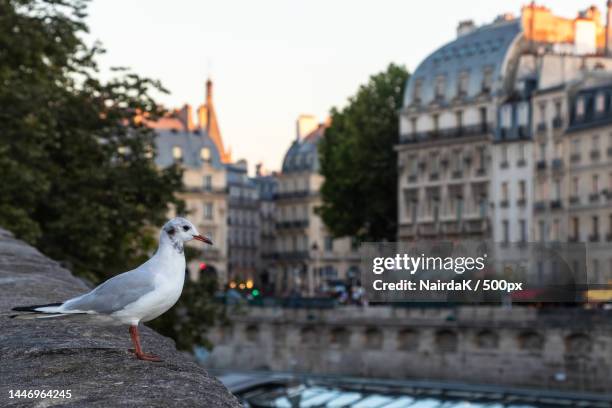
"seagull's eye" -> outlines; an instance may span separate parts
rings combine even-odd
[[[190,230],[190,226],[186,226],[188,225],[184,226],[183,225],[183,230],[186,231]]]

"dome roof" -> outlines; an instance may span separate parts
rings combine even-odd
[[[317,147],[319,142],[324,135],[326,126],[322,124],[316,129],[302,139],[294,140],[284,157],[282,167],[282,172],[286,173],[306,171],[318,172],[319,168],[318,151]]]
[[[404,96],[404,106],[411,105],[414,101],[415,84],[420,80],[420,102],[424,104],[432,102],[435,98],[436,79],[440,76],[445,76],[443,98],[448,101],[457,95],[459,77],[463,72],[468,74],[466,94],[467,98],[474,97],[482,93],[482,86],[485,69],[490,70],[493,87],[492,92],[496,91],[495,86],[500,84],[506,58],[512,49],[515,42],[521,35],[521,25],[519,19],[497,21],[491,24],[479,27],[468,33],[462,35],[438,49],[421,62],[408,82]]]

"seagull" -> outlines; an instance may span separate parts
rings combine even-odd
[[[12,311],[27,312],[10,316],[23,319],[53,318],[62,316],[87,315],[97,319],[116,324],[127,324],[134,347],[134,353],[138,359],[157,362],[162,361],[158,356],[143,352],[138,329],[139,323],[153,320],[167,311],[177,302],[181,294],[185,278],[186,261],[184,254],[184,243],[194,239],[212,245],[212,241],[199,233],[194,225],[185,218],[177,217],[167,222],[161,229],[158,249],[153,257],[135,269],[112,277],[89,292],[60,303],[14,307]]]

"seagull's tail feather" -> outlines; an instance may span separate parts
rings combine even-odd
[[[61,309],[62,303],[51,303],[51,304],[23,306],[13,308],[12,311],[21,312],[26,312],[22,314],[15,314],[10,316],[11,318],[24,319],[30,319],[51,318],[70,315],[76,313],[62,313]]]

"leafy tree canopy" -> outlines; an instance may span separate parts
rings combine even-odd
[[[181,188],[181,172],[177,167],[159,171],[153,163],[153,133],[137,119],[140,114],[155,119],[163,112],[150,95],[155,91],[164,91],[159,83],[124,70],[117,71],[114,79],[103,81],[98,77],[96,58],[102,51],[98,45],[87,45],[81,37],[88,31],[84,21],[86,2],[77,0],[0,0],[0,225],[36,246],[51,257],[66,262],[72,269],[96,282],[136,265],[156,244],[157,227],[165,221],[169,204],[180,205],[173,194]]]
[[[356,94],[349,99],[347,106],[342,109],[331,109],[331,125],[326,131],[325,136],[319,146],[321,172],[325,178],[321,191],[323,203],[318,210],[323,220],[334,236],[354,236],[362,240],[394,240],[396,236],[397,218],[397,161],[394,146],[398,141],[399,125],[398,112],[402,105],[403,89],[410,75],[404,67],[390,64],[385,71],[370,77],[368,83],[360,87]]]

